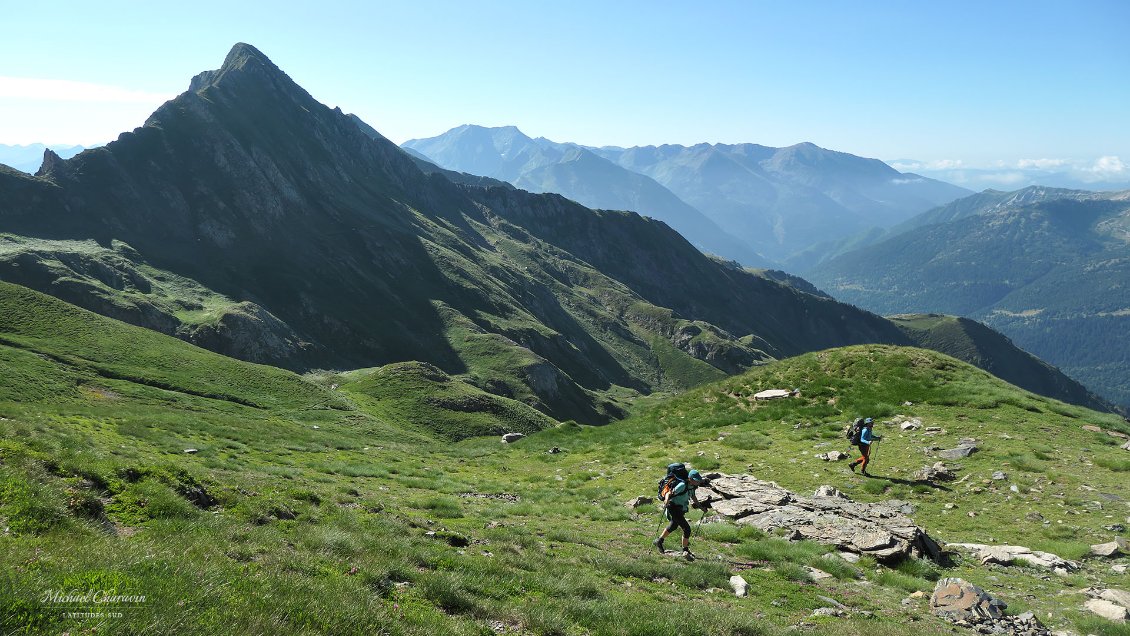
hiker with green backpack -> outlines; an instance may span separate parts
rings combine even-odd
[[[658,497],[663,503],[665,518],[670,521],[669,525],[653,543],[661,553],[665,552],[664,539],[677,528],[681,528],[683,532],[682,543],[683,554],[689,558],[694,558],[689,549],[689,541],[691,534],[691,527],[685,516],[691,506],[697,507],[701,505],[695,495],[695,489],[707,482],[697,470],[688,471],[682,463],[668,465],[667,476],[659,480]]]
[[[861,475],[870,476],[866,469],[870,460],[873,442],[881,441],[881,437],[873,433],[874,420],[868,416],[867,418],[857,419],[850,428],[847,435],[850,442],[859,449],[861,456],[848,465],[854,473],[857,465],[861,465]]]

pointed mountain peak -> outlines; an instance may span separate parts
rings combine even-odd
[[[49,148],[45,148],[41,166],[34,176],[46,176],[54,174],[61,174],[65,167],[65,161],[55,152]]]
[[[232,47],[220,68],[216,70],[202,72],[193,78],[189,86],[189,91],[198,91],[213,86],[217,86],[228,77],[234,77],[247,78],[256,77],[265,79],[275,77],[286,78],[287,82],[293,84],[293,81],[264,54],[252,45],[244,43],[237,43]]]
[[[266,55],[250,44],[240,42],[235,44],[229,52],[220,70],[221,72],[227,70],[246,67],[249,64],[256,64],[262,66],[268,66],[273,69],[278,70]]]

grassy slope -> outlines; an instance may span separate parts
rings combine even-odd
[[[1112,411],[1113,407],[1059,370],[1014,345],[1008,338],[978,322],[964,318],[934,314],[906,314],[888,317],[903,330],[917,346],[943,352],[981,368],[1006,381],[1041,395],[1054,396],[1061,400],[1099,410]]]
[[[50,285],[51,281],[64,280],[80,286],[89,293],[119,306],[124,314],[137,311],[140,306],[151,305],[155,310],[189,326],[214,323],[237,303],[191,280],[158,269],[144,263],[129,246],[116,241],[112,248],[102,247],[92,240],[49,240],[32,238],[0,233],[0,263],[4,279],[31,287]]]
[[[1004,333],[1018,345],[1063,370],[1106,399],[1125,408],[1130,402],[1126,341],[1116,335],[1126,331],[1128,298],[1125,282],[1130,275],[1124,229],[1130,216],[1124,193],[1091,193],[1033,187],[1012,193],[986,192],[938,209],[922,218],[938,222],[912,228],[868,249],[845,254],[805,274],[840,300],[886,314],[929,311],[968,316]]]
[[[1104,496],[1119,492],[1130,465],[1108,436],[1081,432],[1081,423],[1120,427],[1121,420],[1022,393],[963,363],[924,350],[863,346],[800,356],[684,393],[623,422],[600,428],[561,426],[507,446],[490,436],[451,444],[352,397],[358,390],[383,391],[373,373],[349,379],[338,393],[282,372],[201,353],[194,359],[182,342],[107,322],[88,334],[72,322],[81,314],[35,294],[0,288],[20,301],[5,304],[5,318],[24,304],[39,303],[40,325],[6,319],[0,353],[6,371],[0,396],[0,526],[8,528],[0,542],[0,631],[98,633],[488,633],[497,628],[536,634],[772,634],[803,621],[820,634],[903,634],[909,621],[924,635],[951,631],[926,613],[924,599],[902,606],[907,591],[931,588],[937,576],[963,575],[1002,596],[1019,611],[1030,607],[1057,624],[1074,621],[1082,586],[1111,578],[1105,564],[1090,563],[1076,576],[1046,581],[1027,568],[940,567],[911,562],[895,572],[865,560],[857,568],[822,556],[826,549],[722,525],[704,527],[694,543],[702,559],[692,564],[652,556],[646,548],[657,519],[649,509],[631,512],[621,502],[649,491],[664,463],[686,458],[700,468],[751,472],[803,493],[830,482],[863,501],[899,496],[919,507],[913,517],[940,540],[1013,542],[1077,557],[1086,544],[1110,536],[1102,527],[1127,515],[1126,503]],[[811,456],[842,445],[840,424],[859,413],[884,418],[901,411],[947,431],[935,437],[883,428],[873,479],[866,480]],[[51,589],[145,594],[146,603],[112,619],[67,619],[38,600]],[[969,434],[979,439],[983,450],[960,463],[969,479],[941,491],[904,482],[924,462],[923,445],[947,446]],[[230,384],[229,393],[265,406],[259,408],[99,375],[99,356],[115,354],[121,374],[188,387]],[[751,598],[736,599],[726,590],[731,568],[715,556],[765,563],[742,573],[751,584]],[[811,609],[827,605],[824,596],[873,613],[873,618],[811,619]],[[774,386],[799,386],[800,398],[754,405],[744,397]],[[175,374],[146,352],[162,347],[184,361]],[[836,577],[814,585],[798,566],[818,563]],[[983,481],[1001,468],[1021,493]],[[1108,625],[1084,623],[1085,633],[1126,633]],[[1049,525],[1027,520],[1029,509],[1041,511]]]
[[[555,421],[523,403],[497,396],[446,374],[434,366],[418,362],[393,363],[381,368],[355,371],[342,375],[341,389],[349,393],[351,398],[363,405],[367,412],[378,413],[386,419],[410,425],[422,430],[429,430],[447,439],[461,439],[474,436],[499,435],[509,432],[532,433],[553,426]]]

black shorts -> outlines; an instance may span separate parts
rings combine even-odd
[[[682,528],[684,537],[690,538],[691,528],[689,523],[685,517],[685,511],[679,506],[671,506],[666,509],[666,517],[670,520],[670,524],[667,529],[668,535],[677,528]]]

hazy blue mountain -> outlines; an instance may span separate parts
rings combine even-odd
[[[775,148],[752,144],[700,144],[689,147],[674,145],[594,149],[597,153],[633,171],[646,174],[716,221],[723,229],[752,245],[764,256],[798,267],[788,261],[800,257],[800,267],[821,259],[818,254],[804,252],[816,245],[836,241],[877,227],[886,228],[929,209],[969,194],[968,190],[909,173],[901,173],[880,161],[823,149],[807,142],[786,148]]]
[[[1130,192],[1103,193],[1035,187],[1008,193],[988,191],[933,210],[907,223],[911,229],[867,248],[840,256],[807,273],[814,283],[841,300],[882,313],[939,312],[973,317],[999,330],[1024,349],[1048,361],[1113,402],[1130,405],[1130,314]]]
[[[798,271],[807,272],[824,262],[853,251],[862,250],[898,235],[922,227],[951,221],[1008,207],[1064,198],[1085,199],[1100,198],[1104,195],[1087,191],[1031,186],[1020,190],[1006,192],[994,190],[987,190],[952,202],[920,214],[886,229],[874,228],[864,232],[814,246],[789,261]]]
[[[434,138],[409,140],[402,145],[405,149],[425,157],[442,168],[504,180],[520,188],[537,193],[555,192],[595,209],[630,210],[665,222],[701,249],[752,266],[764,266],[769,262],[743,242],[729,234],[701,212],[685,202],[650,177],[625,169],[585,148],[572,144],[556,143],[543,138],[531,139],[512,126],[497,128],[463,125]]]
[[[44,158],[44,152],[49,148],[56,154],[62,158],[70,158],[86,148],[80,145],[53,145],[49,146],[39,143],[26,145],[8,145],[0,144],[0,163],[30,174],[35,173],[40,167]]]

